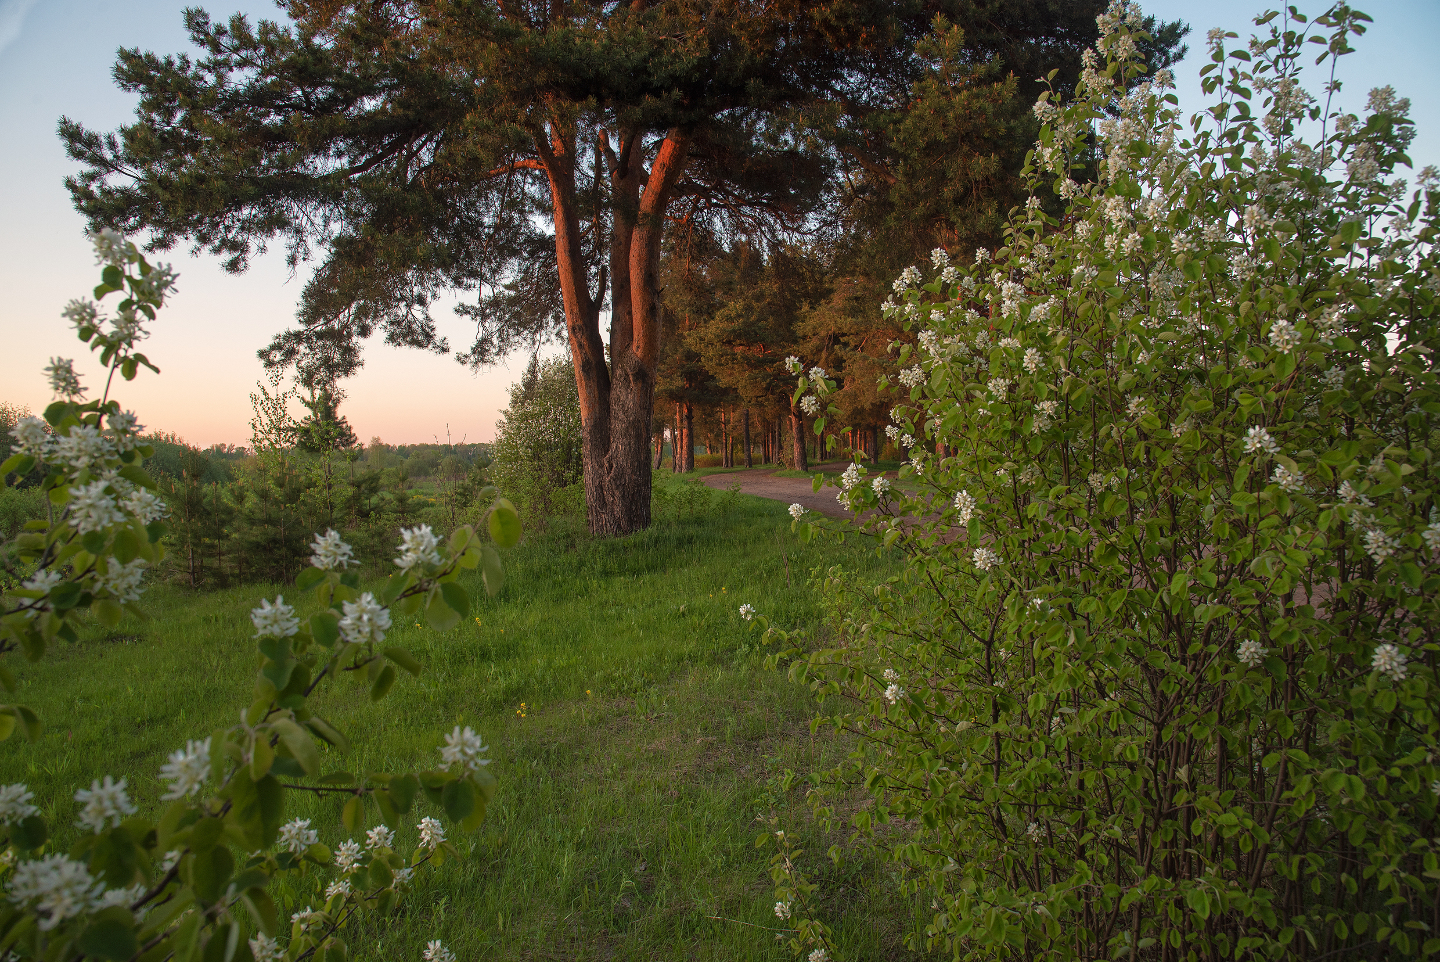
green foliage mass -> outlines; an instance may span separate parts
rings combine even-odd
[[[489,468],[492,478],[529,516],[536,519],[583,510],[581,418],[578,393],[573,367],[568,357],[560,356],[542,362],[535,356],[522,379],[510,388],[510,404],[497,423],[497,436],[492,448],[493,460]]]
[[[1214,35],[1203,81],[1214,107],[1182,126],[1165,75],[1147,76],[1136,58],[1141,23],[1119,2],[1104,16],[1101,52],[1072,96],[1044,95],[1035,113],[1045,122],[1026,172],[1031,186],[1070,200],[1059,218],[1037,201],[1012,215],[1002,249],[962,269],[937,250],[932,271],[906,270],[893,310],[919,337],[902,349],[893,430],[953,446],[944,458],[920,447],[900,473],[910,492],[854,468],[839,480],[842,498],[858,511],[877,510],[863,526],[909,555],[905,571],[877,589],[836,569],[825,580],[841,643],[787,648],[791,671],[829,699],[834,725],[867,734],[865,747],[828,776],[832,786],[866,785],[875,804],[859,811],[819,802],[900,867],[894,885],[929,909],[912,947],[959,959],[1433,958],[1440,869],[1439,487],[1435,478],[1440,352],[1440,172],[1423,170],[1414,189],[1394,175],[1414,134],[1406,103],[1387,88],[1372,92],[1363,117],[1306,94],[1297,82],[1302,61],[1340,59],[1369,18],[1342,5],[1317,18],[1269,13],[1247,50]],[[827,941],[824,916],[806,908],[818,892],[780,848],[773,868],[781,899],[793,900],[800,952]],[[1099,174],[1093,186],[1073,179],[1086,167]]]

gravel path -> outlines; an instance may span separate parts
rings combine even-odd
[[[737,481],[741,486],[741,492],[790,504],[799,503],[807,509],[832,517],[845,517],[848,513],[836,502],[836,488],[823,488],[818,493],[814,491],[810,478],[774,477],[777,467],[767,467],[705,476],[702,482],[715,489],[726,490]],[[838,471],[844,468],[844,463],[811,466],[811,471]]]

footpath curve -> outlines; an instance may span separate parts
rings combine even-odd
[[[775,473],[781,469],[773,466],[708,475],[700,479],[709,487],[725,491],[738,482],[742,493],[783,502],[787,504],[799,503],[809,511],[814,511],[830,517],[845,517],[850,514],[836,501],[837,488],[829,487],[815,493],[810,478],[776,477]],[[812,466],[812,471],[830,469],[843,470],[844,464]]]

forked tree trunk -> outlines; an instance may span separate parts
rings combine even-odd
[[[609,263],[600,272],[598,294],[592,294],[580,228],[575,124],[565,118],[531,129],[541,165],[551,186],[557,263],[569,345],[579,394],[582,425],[583,469],[589,528],[596,535],[617,536],[643,529],[650,524],[651,465],[649,451],[656,369],[660,350],[659,255],[666,210],[687,160],[691,135],[677,130],[669,131],[646,170],[643,130],[621,131],[619,149],[615,151],[602,131],[595,146],[595,175],[600,177],[602,158],[611,183],[611,229]],[[598,327],[608,274],[610,288],[611,338],[608,355]]]

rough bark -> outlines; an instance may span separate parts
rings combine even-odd
[[[671,131],[659,147],[648,173],[644,170],[639,132],[623,132],[618,153],[602,137],[601,146],[611,181],[612,205],[609,272],[611,317],[611,341],[608,362],[599,329],[599,314],[604,292],[592,297],[582,250],[576,191],[576,138],[574,129],[557,122],[535,132],[536,146],[551,186],[557,262],[569,344],[580,397],[584,478],[590,531],[603,536],[625,535],[649,526],[651,470],[649,446],[660,339],[658,271],[665,212],[686,163],[690,138],[685,132]]]
[[[749,413],[748,406],[743,410],[744,428],[744,448],[745,466],[748,470],[753,467],[752,460],[752,450]]]
[[[803,415],[796,411],[792,411],[790,417],[790,425],[793,437],[793,442],[795,465],[795,469],[802,471],[808,470],[808,462],[805,425]]]
[[[879,459],[880,447],[880,430],[878,426],[872,426],[870,429],[870,460],[872,464],[877,463]]]
[[[683,431],[684,435],[682,472],[687,473],[693,473],[695,466],[694,460],[695,456],[694,427],[693,406],[689,401],[682,403],[683,415]]]

